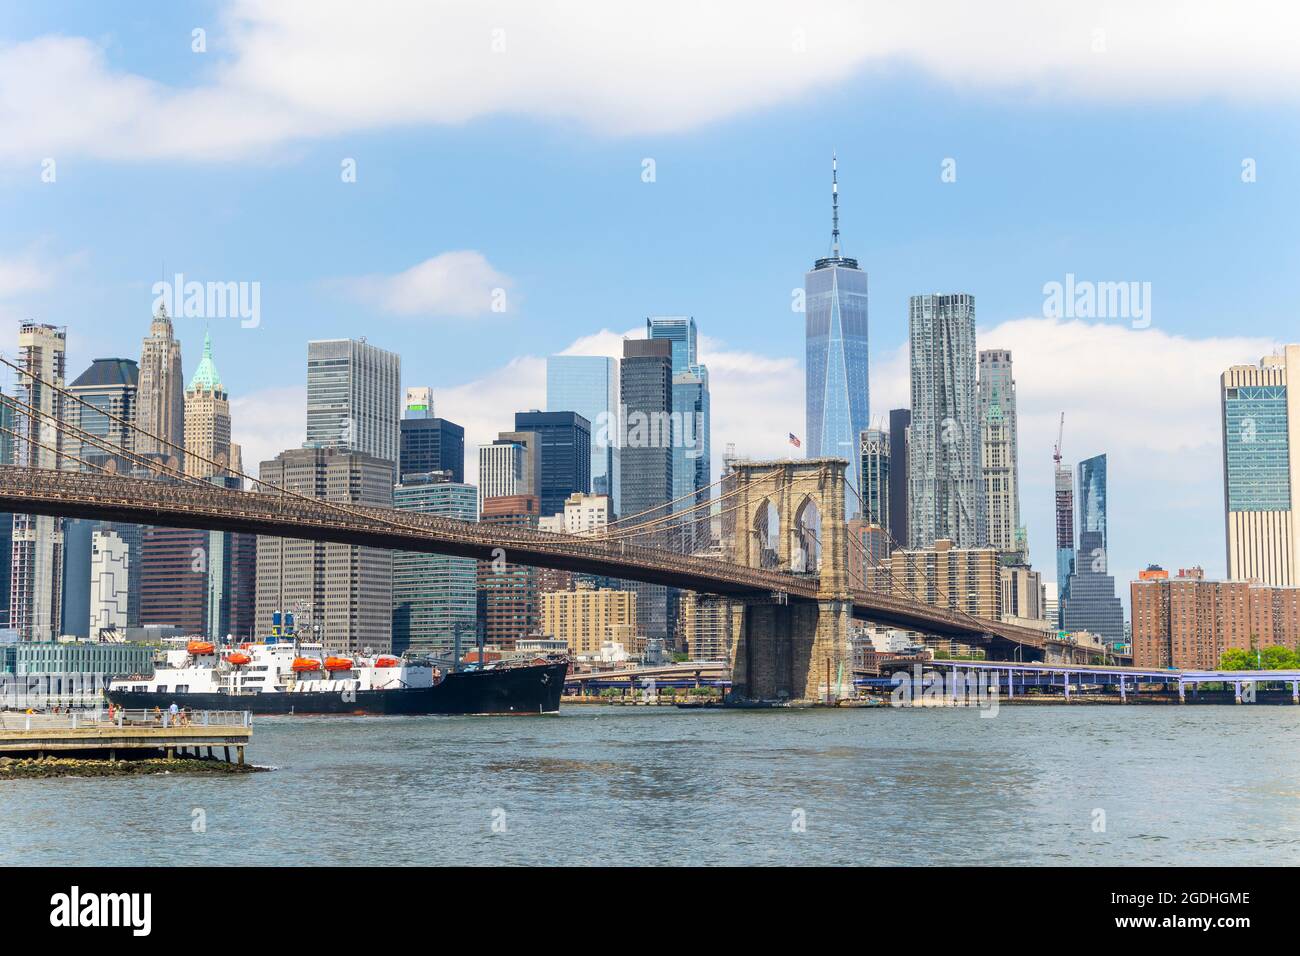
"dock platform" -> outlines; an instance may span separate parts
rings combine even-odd
[[[245,749],[252,736],[251,713],[244,711],[207,711],[183,712],[175,718],[165,712],[160,715],[152,711],[117,709],[111,718],[105,710],[55,714],[8,712],[0,713],[0,756],[34,755],[41,756],[74,753],[88,754],[109,760],[150,751],[163,753],[168,759],[187,754],[214,757],[219,747],[227,763],[234,759],[243,765]]]

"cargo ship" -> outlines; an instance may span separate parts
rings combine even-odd
[[[435,714],[536,714],[557,712],[569,663],[563,658],[479,663],[457,670],[428,659],[406,659],[388,655],[357,657],[328,654],[321,644],[271,636],[259,642],[224,645],[195,639],[164,652],[165,659],[150,677],[115,678],[105,692],[110,703],[129,709],[168,709],[172,704],[193,710],[245,710],[257,714],[323,715],[328,714],[416,715]]]

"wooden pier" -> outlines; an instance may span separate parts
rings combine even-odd
[[[111,760],[152,752],[164,754],[168,759],[186,755],[216,757],[219,747],[224,760],[244,763],[246,745],[251,741],[252,729],[251,713],[244,711],[209,711],[183,712],[175,717],[166,712],[117,709],[111,718],[106,711],[88,711],[57,714],[10,712],[0,713],[0,756],[39,756],[78,753]]]

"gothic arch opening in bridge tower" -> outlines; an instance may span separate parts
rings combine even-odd
[[[810,496],[805,496],[795,513],[792,531],[794,535],[791,552],[791,570],[798,573],[815,573],[820,571],[822,554],[821,540],[822,534],[821,512],[815,500]]]
[[[756,510],[751,532],[755,537],[759,559],[759,567],[766,569],[780,569],[780,549],[781,521],[777,509],[769,499],[765,499]]]

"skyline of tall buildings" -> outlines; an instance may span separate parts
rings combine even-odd
[[[576,496],[607,495],[609,520],[647,521],[690,508],[709,497],[712,437],[709,371],[699,360],[697,323],[692,315],[648,315],[645,339],[626,338],[621,358],[552,354],[547,362],[545,410],[516,410],[512,429],[480,448],[478,485],[464,484],[464,428],[435,416],[431,386],[402,387],[400,355],[355,338],[308,342],[306,430],[302,447],[278,455],[283,474],[293,470],[288,452],[333,450],[349,454],[353,477],[375,484],[381,463],[390,465],[389,496],[408,485],[413,509],[430,508],[429,489],[445,485],[475,496],[475,512],[565,528],[566,503]],[[1002,578],[1003,603],[1041,611],[1022,516],[1018,398],[1011,351],[977,348],[973,294],[916,294],[908,302],[911,403],[872,427],[868,422],[868,280],[857,260],[840,254],[837,162],[832,163],[832,249],[804,274],[806,456],[850,459],[848,516],[861,512],[857,537],[878,561],[894,550],[992,550],[1014,575]],[[87,404],[62,400],[35,382],[19,383],[19,398],[125,452],[175,459],[181,446],[184,473],[201,478],[241,467],[230,418],[230,399],[215,365],[210,334],[187,386],[172,318],[159,308],[142,343],[140,360],[98,357],[67,389]],[[1289,345],[1255,365],[1232,366],[1220,375],[1227,577],[1277,587],[1295,587],[1299,571],[1300,389],[1288,387],[1300,373],[1300,345]],[[167,584],[180,567],[167,564],[189,542],[162,528],[143,532],[147,556],[128,527],[18,515],[6,523],[10,622],[24,635],[93,634],[103,621],[134,623],[141,614],[130,589],[151,575],[150,594],[173,595],[176,620],[197,620],[185,588]],[[1058,627],[1093,631],[1112,643],[1123,641],[1123,610],[1111,568],[1107,518],[1107,456],[1100,453],[1071,467],[1058,463],[1054,473]],[[54,433],[55,450],[40,448],[30,424],[13,457],[31,464],[82,470],[77,458],[148,474],[89,440]],[[53,326],[23,323],[19,347],[39,376],[63,382],[66,332]],[[637,584],[638,632],[672,639],[676,609],[666,588]],[[233,586],[227,577],[204,576],[203,627],[210,632],[240,618],[209,595]],[[682,536],[687,551],[707,541],[708,521],[699,520]],[[488,499],[535,499],[537,508],[491,508]],[[350,587],[368,574],[371,586],[384,575],[352,562]],[[353,637],[363,632],[354,607],[343,629]],[[234,559],[229,544],[205,539],[203,546]],[[438,641],[405,637],[408,646],[445,644],[445,627]],[[389,576],[395,627],[399,585]],[[160,436],[142,439],[129,424]],[[259,591],[256,628],[265,617]],[[156,615],[148,599],[144,619]]]

